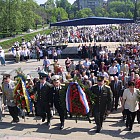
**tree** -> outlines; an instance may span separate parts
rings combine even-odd
[[[46,9],[53,9],[55,7],[55,3],[54,0],[47,0],[47,2],[45,4]]]
[[[124,0],[125,1],[121,0],[123,1],[119,0],[117,0],[109,2],[108,7],[108,11],[111,17],[113,14],[113,16],[118,15],[119,17],[122,16],[129,18],[130,17],[130,14],[129,17],[128,16],[127,12],[130,11],[132,14],[134,10],[134,4],[131,0],[127,0],[127,2]],[[113,12],[115,12],[119,13],[117,14]],[[119,14],[120,12],[121,14],[122,15]],[[125,16],[123,14],[124,12]]]
[[[131,11],[130,10],[126,13],[126,17],[129,18],[133,18],[133,15]]]
[[[95,14],[93,14],[91,9],[89,8],[85,8],[81,10],[76,12],[76,18],[83,18],[93,16]]]
[[[125,13],[124,12],[120,12],[119,14],[118,12],[118,17],[120,18],[124,18],[125,17]]]
[[[118,17],[118,13],[116,12],[112,12],[110,15],[111,17],[116,18]]]

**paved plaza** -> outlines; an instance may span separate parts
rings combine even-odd
[[[12,124],[10,123],[12,119],[9,115],[7,111],[4,112],[3,120],[0,124],[0,140],[92,140],[96,139],[103,140],[112,140],[127,139],[125,140],[131,139],[140,140],[140,125],[136,123],[138,122],[135,120],[134,129],[130,132],[126,130],[125,125],[122,119],[121,109],[117,110],[119,111],[114,111],[113,113],[109,115],[105,122],[104,122],[102,131],[98,134],[95,133],[96,127],[92,117],[91,119],[93,123],[89,123],[86,119],[80,118],[79,118],[77,123],[75,122],[75,118],[70,119],[70,118],[66,119],[65,123],[65,127],[64,130],[59,130],[59,120],[58,116],[54,116],[52,120],[51,121],[51,125],[50,129],[46,124],[47,123],[42,123],[40,118],[35,118],[31,113],[31,116],[27,117],[26,117],[25,121],[21,118],[20,117],[20,122],[17,124]],[[42,66],[43,62],[43,60],[42,59],[39,63],[35,60],[30,60],[27,62],[16,63],[12,62],[6,62],[6,66],[0,66],[0,83],[2,79],[2,73],[9,73],[12,75],[12,79],[16,74],[15,71],[16,69],[21,67],[21,68],[25,74],[29,73],[34,77],[38,76],[37,72],[37,68],[38,66]],[[58,61],[63,67],[64,65],[64,60],[62,59]]]

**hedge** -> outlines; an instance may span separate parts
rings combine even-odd
[[[2,46],[4,50],[10,49],[16,41],[21,42],[23,37],[26,41],[34,39],[32,38],[36,36],[34,35],[40,34],[38,33],[43,34],[50,34],[51,30],[47,29],[48,30],[38,31],[40,32],[31,33],[24,35],[13,38],[12,39],[1,42],[0,41],[0,46]]]

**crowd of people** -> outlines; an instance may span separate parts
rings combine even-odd
[[[91,94],[95,95],[95,101],[93,107],[90,111],[90,115],[94,117],[97,128],[96,132],[99,133],[102,128],[103,122],[110,113],[118,110],[121,105],[122,111],[122,119],[126,122],[126,126],[130,132],[133,128],[133,124],[137,115],[137,122],[140,124],[140,67],[140,47],[139,43],[135,44],[129,44],[121,45],[117,47],[114,54],[108,50],[107,46],[97,46],[96,43],[87,46],[86,43],[78,46],[77,51],[79,55],[79,59],[78,63],[68,57],[65,61],[65,69],[60,65],[58,58],[61,58],[61,54],[62,52],[61,48],[56,50],[54,49],[46,51],[45,37],[41,35],[37,35],[34,39],[34,42],[26,42],[23,38],[21,48],[18,42],[16,42],[11,50],[15,57],[16,62],[23,61],[28,61],[29,58],[35,58],[40,62],[40,58],[44,58],[43,63],[43,71],[39,66],[38,70],[39,78],[32,79],[29,74],[26,82],[26,88],[32,89],[30,94],[37,95],[34,102],[35,108],[35,114],[41,116],[43,123],[47,117],[47,125],[51,126],[50,122],[52,116],[51,111],[56,109],[60,117],[60,129],[64,129],[64,123],[67,116],[66,110],[61,106],[60,97],[61,92],[63,88],[62,84],[73,81],[75,77],[91,90]],[[120,31],[109,26],[107,27],[96,27],[97,35],[92,36],[93,28],[77,28],[76,33],[71,28],[70,33],[69,42],[76,42],[72,40],[72,36],[76,37],[77,42],[92,42],[94,38],[97,42],[100,37],[105,41],[121,41],[119,34],[127,34]],[[15,123],[19,122],[19,110],[16,104],[14,99],[13,94],[15,87],[14,81],[11,80],[9,74],[5,74],[3,77],[3,81],[2,86],[0,89],[0,97],[4,96],[4,105],[8,105],[9,112],[13,119],[12,123],[13,122]],[[55,63],[51,64],[54,66],[54,71],[50,70],[51,61],[49,61],[53,58]],[[0,109],[0,116],[2,120],[2,112]],[[111,35],[113,36],[111,40]],[[55,33],[52,35],[55,36]],[[129,39],[126,41],[130,41]],[[66,29],[65,32],[66,35]]]
[[[52,34],[54,42],[58,43],[59,42],[64,43],[68,42],[69,43],[78,43],[95,42],[133,42],[138,40],[138,33],[140,32],[137,24],[127,24],[123,25],[124,24],[120,25],[110,25],[102,26],[78,27],[74,27],[58,29],[54,31],[53,32]]]
[[[122,114],[123,120],[126,120],[126,126],[131,131],[133,127],[135,117],[137,114],[137,120],[140,124],[140,113],[139,102],[140,90],[140,54],[140,48],[139,44],[134,45],[128,44],[124,46],[120,45],[115,51],[115,53],[110,53],[106,47],[100,46],[95,46],[95,43],[94,46],[91,46],[92,50],[92,57],[90,58],[83,53],[80,55],[85,59],[80,59],[76,65],[75,61],[68,58],[65,60],[65,64],[66,68],[62,68],[59,63],[59,59],[54,61],[54,71],[50,70],[51,63],[49,58],[45,57],[43,61],[43,72],[39,68],[39,78],[32,79],[28,74],[28,78],[27,87],[29,87],[28,82],[33,89],[33,92],[37,94],[36,107],[36,115],[42,116],[42,122],[44,122],[47,114],[47,124],[50,125],[50,120],[51,116],[50,111],[53,104],[60,116],[60,123],[61,121],[60,129],[64,128],[65,111],[61,107],[60,102],[60,98],[59,94],[61,93],[61,83],[69,82],[75,77],[81,80],[83,84],[89,88],[97,97],[95,100],[95,105],[93,105],[93,115],[95,118],[95,122],[97,126],[97,133],[99,133],[102,128],[103,121],[109,113],[118,110],[119,105],[122,105]],[[9,109],[10,114],[13,118],[13,122],[18,122],[19,120],[17,111],[17,107],[14,102],[12,95],[14,88],[13,82],[10,80],[10,75],[3,75],[3,83],[1,91],[6,95],[7,101],[7,105]],[[49,96],[47,98],[46,92]],[[100,86],[100,89],[96,88]],[[58,94],[54,94],[55,91]],[[10,88],[8,87],[10,83]],[[43,88],[42,90],[41,85]],[[63,70],[66,69],[66,71]]]

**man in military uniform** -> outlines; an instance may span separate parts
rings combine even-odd
[[[6,101],[7,99],[7,104],[9,111],[9,112],[13,119],[12,123],[16,123],[19,122],[18,113],[18,109],[14,101],[14,96],[13,92],[14,94],[15,85],[14,80],[13,82],[10,78],[10,75],[8,74],[4,74],[3,77],[3,82],[2,86],[3,96],[5,100],[4,101],[4,105],[6,105]]]
[[[104,116],[107,110],[107,114],[109,113],[111,109],[112,99],[112,92],[109,86],[106,86],[104,83],[104,77],[102,76],[98,76],[97,79],[97,85],[92,86],[91,91],[92,89],[92,94],[94,94],[95,98],[95,103],[93,107],[94,116],[95,118],[95,122],[97,126],[97,128],[96,133],[100,133],[100,131],[102,127]]]
[[[65,111],[63,107],[62,108],[62,103],[60,97],[60,93],[62,92],[63,88],[61,85],[60,80],[60,76],[58,75],[53,75],[55,76],[51,76],[53,77],[51,78],[53,82],[53,86],[54,87],[50,88],[50,95],[51,93],[50,99],[51,103],[51,107],[53,107],[53,105],[54,105],[58,113],[59,113],[61,125],[60,123],[60,129],[63,129],[64,127],[64,117]]]
[[[37,115],[41,116],[42,118],[42,122],[44,122],[46,118],[46,112],[47,114],[47,125],[50,125],[50,120],[51,116],[50,111],[49,98],[50,94],[49,96],[49,90],[50,86],[48,82],[46,81],[47,75],[47,73],[43,71],[42,71],[38,73],[39,75],[39,79],[40,79],[36,84],[34,88],[34,92],[36,92],[37,96],[37,101],[36,105],[37,111]]]

